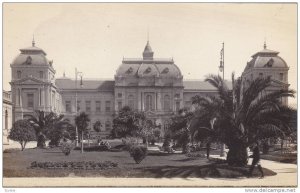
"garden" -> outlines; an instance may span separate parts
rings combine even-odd
[[[206,80],[219,90],[219,97],[209,96],[196,96],[192,98],[196,110],[182,109],[169,120],[169,126],[162,136],[161,129],[152,120],[148,119],[144,112],[135,111],[126,106],[117,113],[113,121],[113,128],[108,139],[91,140],[88,127],[90,120],[88,114],[81,112],[75,119],[75,126],[61,115],[36,110],[36,115],[29,115],[26,119],[15,121],[8,137],[21,144],[21,149],[8,149],[3,151],[4,177],[59,177],[74,176],[107,177],[128,177],[183,178],[191,177],[200,178],[225,178],[256,177],[260,174],[256,168],[250,177],[249,172],[250,166],[248,162],[253,144],[257,144],[258,154],[263,153],[260,158],[285,163],[297,163],[297,145],[288,146],[283,144],[295,144],[297,131],[295,125],[298,111],[284,105],[279,101],[283,97],[294,97],[294,90],[281,90],[261,95],[262,91],[269,86],[271,82],[270,78],[253,80],[246,88],[241,87],[241,80],[232,78],[232,90],[230,90],[219,76],[210,75]],[[220,157],[220,144],[224,144],[228,149],[228,154],[224,157]],[[277,175],[274,171],[262,167],[264,176]],[[37,141],[37,147],[26,149],[26,145],[31,141]],[[94,127],[95,132],[100,131],[101,122],[96,122]]]

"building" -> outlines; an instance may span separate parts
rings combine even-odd
[[[9,142],[8,136],[9,132],[12,127],[12,115],[13,105],[11,96],[11,92],[5,91],[3,91],[3,105],[2,114],[3,116],[2,120],[3,126],[3,144],[9,144],[10,140]]]
[[[182,107],[192,107],[191,98],[196,95],[202,95],[204,96],[217,94],[216,89],[206,82],[202,81],[196,81],[184,80],[180,70],[172,58],[154,58],[154,53],[148,41],[142,54],[142,58],[123,58],[122,62],[117,70],[113,80],[95,80],[87,79],[79,80],[66,77],[65,75],[61,78],[55,78],[55,70],[53,66],[53,62],[48,60],[45,52],[41,49],[36,47],[34,40],[31,47],[19,50],[22,51],[11,64],[12,74],[11,89],[12,87],[13,115],[14,121],[22,118],[27,114],[32,114],[36,110],[44,110],[46,113],[51,111],[63,114],[68,118],[74,120],[75,115],[82,111],[90,115],[91,120],[90,129],[96,121],[100,121],[102,125],[101,132],[96,134],[102,136],[108,136],[112,127],[112,121],[115,113],[123,107],[128,106],[135,110],[144,111],[146,114],[163,132],[167,125],[167,120]],[[257,77],[261,71],[265,72],[278,74],[278,81],[284,83],[287,87],[287,72],[288,68],[277,68],[277,66],[286,66],[286,63],[278,56],[278,52],[270,51],[265,49],[252,56],[253,60],[248,63],[242,77],[246,82],[250,79]],[[264,62],[272,63],[271,67],[262,67]],[[285,82],[281,81],[281,73]]]
[[[279,56],[278,57],[279,52],[267,49],[266,43],[264,43],[264,49],[254,54],[251,59],[247,64],[243,73],[242,74],[242,83],[244,88],[253,80],[257,78],[271,77],[272,82],[270,86],[265,92],[272,92],[276,90],[284,90],[289,88],[288,79],[288,72],[289,68],[285,61]],[[282,98],[282,103],[288,106],[288,98]]]

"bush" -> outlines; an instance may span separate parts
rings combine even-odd
[[[23,151],[24,150],[26,145],[29,141],[33,141],[36,140],[36,137],[34,129],[31,125],[27,120],[19,120],[14,123],[12,128],[8,136],[8,138],[13,140],[19,142],[21,146],[21,150]]]
[[[131,156],[135,160],[136,164],[139,164],[147,155],[147,148],[143,146],[132,146],[129,151],[129,152]]]
[[[70,151],[74,149],[74,147],[73,143],[72,143],[68,141],[64,141],[62,142],[61,143],[61,149],[63,153],[67,156],[72,152]]]

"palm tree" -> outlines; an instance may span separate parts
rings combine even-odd
[[[202,126],[207,126],[212,117],[216,118],[214,126],[214,133],[219,140],[227,145],[229,149],[227,160],[228,164],[233,165],[243,165],[247,164],[247,147],[260,139],[267,137],[284,135],[290,131],[289,122],[292,109],[281,104],[280,99],[284,97],[294,97],[294,90],[282,90],[266,93],[265,89],[271,85],[271,78],[257,79],[253,81],[246,87],[242,87],[241,79],[234,80],[234,74],[232,77],[232,90],[230,90],[220,76],[210,75],[205,80],[218,89],[218,98],[214,97],[198,97],[199,109],[198,113],[195,113],[194,119],[198,119],[191,129],[198,129]]]
[[[52,129],[56,124],[60,124],[63,120],[64,115],[57,115],[53,112],[48,113],[48,114],[43,111],[37,110],[34,116],[32,115],[26,115],[26,117],[35,130],[36,135],[37,139],[37,147],[40,148],[45,148],[46,144],[45,143],[46,139],[46,135],[48,131]]]
[[[88,122],[90,122],[89,116],[84,112],[83,112],[81,113],[79,114],[81,115],[76,116],[75,121],[75,123],[78,129],[78,131],[81,135],[81,153],[83,153],[83,136],[86,131],[87,133],[88,126]]]

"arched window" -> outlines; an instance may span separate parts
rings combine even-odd
[[[169,95],[165,95],[164,98],[164,110],[169,111],[170,109],[170,96]]]
[[[152,96],[150,95],[146,95],[145,108],[146,112],[148,110],[152,110],[153,108],[153,103]]]
[[[128,98],[128,105],[133,111],[134,107],[134,99],[133,95],[129,95]]]

